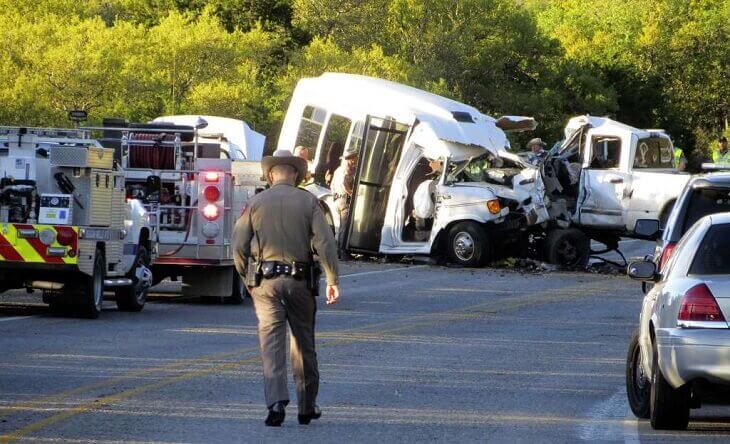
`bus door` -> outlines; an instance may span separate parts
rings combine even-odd
[[[378,253],[380,249],[381,235],[384,224],[390,190],[400,157],[410,126],[396,121],[391,118],[380,118],[368,115],[365,122],[365,131],[360,147],[359,159],[350,211],[350,216],[347,222],[345,244],[347,249],[354,252],[371,253]]]

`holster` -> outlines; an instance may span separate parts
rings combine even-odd
[[[322,269],[319,262],[314,261],[310,267],[310,271],[308,274],[308,286],[313,296],[315,297],[319,296],[320,292],[319,290],[320,286],[319,284],[322,273]]]
[[[248,287],[256,287],[260,286],[262,278],[261,263],[253,260],[249,260],[247,266],[246,274],[244,284]]]

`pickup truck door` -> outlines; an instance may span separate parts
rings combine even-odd
[[[640,138],[636,135],[632,135],[632,148],[629,166],[631,173],[631,184],[627,192],[630,198],[627,219],[628,230],[633,231],[637,219],[659,219],[663,216],[668,216],[670,203],[676,200],[690,178],[689,174],[680,173],[674,168],[673,147],[669,138],[660,134],[650,134],[649,137]]]
[[[361,145],[352,201],[350,208],[350,215],[345,228],[345,247],[352,252],[373,253],[380,253],[382,232],[389,200],[390,190],[401,153],[410,126],[396,121],[391,118],[383,118],[368,116],[365,122],[365,129]]]
[[[584,150],[585,154],[583,171],[578,202],[578,221],[580,225],[591,227],[625,229],[625,211],[628,199],[624,194],[630,176],[621,168],[622,162],[622,154],[629,142],[618,136],[606,136],[590,132],[586,140],[588,150]]]

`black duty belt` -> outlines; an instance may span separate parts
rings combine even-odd
[[[264,261],[261,266],[261,271],[263,279],[271,279],[280,276],[290,276],[296,279],[306,279],[312,269],[311,264],[307,263],[299,262]]]

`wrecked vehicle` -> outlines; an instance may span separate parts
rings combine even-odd
[[[508,152],[509,144],[504,130],[516,131],[534,129],[535,121],[529,118],[506,117],[494,119],[467,105],[407,86],[379,79],[348,74],[326,73],[319,77],[299,80],[283,123],[277,149],[293,150],[299,145],[309,148],[310,171],[315,181],[306,188],[318,197],[335,232],[343,231],[345,249],[355,253],[400,255],[419,254],[445,255],[456,264],[476,266],[491,260],[504,244],[520,239],[522,229],[548,221],[549,215],[542,198],[545,193],[539,172]],[[332,191],[328,188],[327,179],[338,165],[341,154],[355,150],[360,151],[349,217],[341,226]],[[432,179],[433,216],[426,220],[415,215],[414,196],[417,186]],[[436,174],[428,165],[434,162],[441,166]]]
[[[590,253],[590,239],[599,241],[611,249],[617,248],[620,237],[645,238],[636,231],[637,222],[647,219],[666,221],[677,198],[691,176],[676,170],[673,157],[673,145],[669,136],[662,130],[641,130],[610,119],[588,116],[579,116],[570,119],[565,129],[565,139],[560,146],[552,150],[540,167],[548,201],[551,223],[542,247],[545,257],[549,262],[581,268],[587,264]]]

